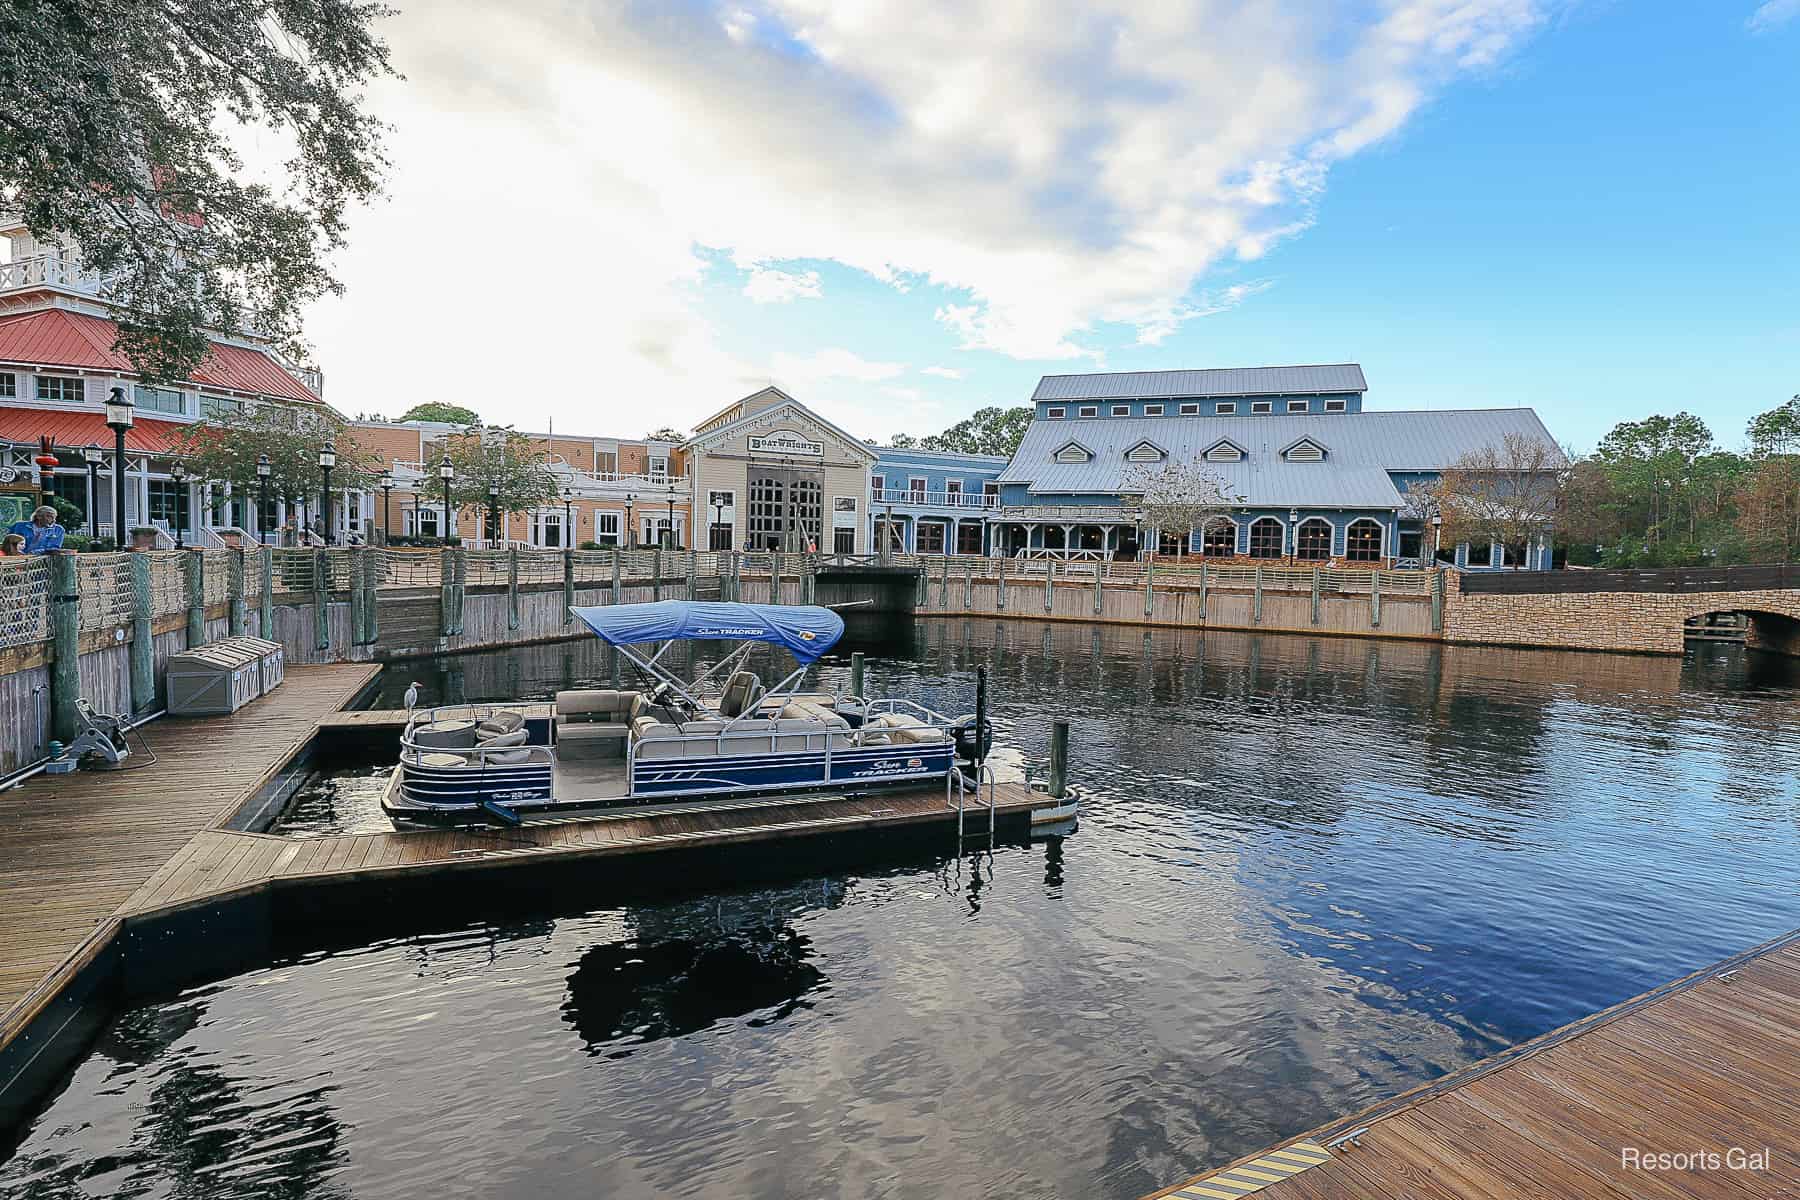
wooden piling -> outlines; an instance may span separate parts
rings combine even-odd
[[[943,557],[939,594],[939,609],[948,609],[948,592],[950,569],[949,558],[947,554]]]
[[[154,653],[152,621],[153,605],[149,558],[144,552],[132,552],[130,560],[132,595],[132,641],[128,658],[132,710],[143,713],[152,706],[155,698]],[[264,586],[266,599],[269,583],[265,573]]]
[[[973,610],[973,563],[965,560],[965,574],[963,594],[963,610],[967,612]]]
[[[1050,751],[1050,793],[1053,798],[1060,799],[1066,797],[1068,774],[1068,745],[1069,721],[1065,718],[1055,718],[1052,723]]]
[[[622,582],[621,551],[615,546],[612,553],[611,603],[616,605],[622,602]]]
[[[228,574],[227,585],[228,611],[228,635],[235,637],[242,636],[246,631],[246,616],[244,596],[245,570],[245,553],[243,549],[234,547],[227,551]]]
[[[1253,623],[1261,624],[1263,612],[1264,567],[1259,563],[1254,567],[1254,582]]]
[[[508,569],[507,584],[508,616],[507,627],[509,631],[515,631],[520,628],[521,620],[519,602],[519,566],[518,547],[508,546]]]
[[[1144,601],[1144,614],[1147,619],[1154,616],[1154,575],[1155,563],[1146,561],[1145,570]]]
[[[1311,588],[1311,624],[1319,625],[1321,618],[1322,594],[1322,576],[1321,569],[1316,566],[1312,569]]]
[[[261,578],[259,601],[259,636],[267,640],[276,640],[273,617],[273,550],[265,546],[259,548],[259,561],[258,568]],[[146,574],[146,594],[149,589]]]
[[[1434,570],[1431,588],[1431,628],[1433,632],[1442,632],[1444,627],[1445,581],[1445,572],[1440,568]]]
[[[998,611],[1004,611],[1006,607],[1006,593],[1007,589],[1006,570],[1007,558],[1003,555],[997,561],[997,595],[996,606]]]
[[[329,629],[329,613],[331,564],[327,549],[319,548],[312,552],[312,591],[315,643],[315,648],[322,651],[330,648]],[[190,646],[195,645],[190,632]]]
[[[1198,618],[1203,624],[1207,614],[1208,572],[1207,564],[1203,561],[1200,567],[1198,597]]]
[[[364,586],[362,563],[363,548],[353,547],[348,550],[349,564],[349,600],[350,642],[352,646],[363,643],[366,620],[366,607],[371,600]]]
[[[80,697],[79,654],[80,617],[75,552],[58,550],[48,554],[53,654],[50,682],[53,736],[67,743],[77,734],[76,700]]]
[[[853,697],[863,697],[863,692],[865,661],[865,656],[863,652],[857,651],[852,653],[851,660],[850,693]]]
[[[687,567],[686,576],[686,599],[693,602],[697,597],[697,552],[691,549],[686,556]]]
[[[1370,615],[1370,628],[1378,628],[1381,623],[1381,609],[1380,570],[1370,571],[1371,584],[1370,599],[1371,610]]]
[[[186,598],[186,618],[187,648],[192,649],[205,643],[204,551],[199,548],[191,548],[182,560]]]
[[[562,552],[563,584],[563,603],[562,624],[568,625],[574,622],[572,610],[574,604],[575,576],[573,550],[566,548]]]
[[[1094,565],[1095,572],[1094,581],[1093,612],[1096,617],[1103,614],[1103,583],[1104,561],[1096,561]]]
[[[379,639],[379,592],[384,570],[384,551],[374,547],[364,547],[362,560],[361,583],[365,591],[364,622],[361,638],[364,645],[374,645]]]
[[[658,601],[662,600],[662,550],[659,546],[652,549],[652,601]]]
[[[1055,560],[1045,559],[1046,567],[1044,601],[1044,610],[1047,614],[1053,611],[1053,593],[1055,569]]]

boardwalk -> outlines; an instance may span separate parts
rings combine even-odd
[[[20,1002],[196,834],[219,821],[264,784],[311,737],[320,718],[346,704],[380,669],[372,664],[291,666],[281,687],[231,716],[159,720],[142,728],[144,751],[137,733],[130,735],[133,753],[120,770],[34,777],[19,788],[0,794],[0,948],[0,1042],[15,1025]]]
[[[1505,1200],[1534,1197],[1559,1200],[1699,1200],[1800,1195],[1800,931],[1449,1076],[1274,1152],[1265,1153],[1156,1194],[1181,1200],[1216,1200],[1253,1194],[1260,1200]],[[1644,1169],[1656,1154],[1717,1156],[1685,1169]],[[1769,1154],[1764,1164],[1734,1154]]]

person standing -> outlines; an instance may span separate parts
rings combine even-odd
[[[29,521],[16,522],[9,531],[24,538],[24,554],[39,554],[62,548],[66,530],[57,520],[56,510],[49,505],[37,507]]]

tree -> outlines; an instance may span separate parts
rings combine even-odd
[[[559,502],[561,481],[552,468],[548,452],[535,446],[531,439],[511,429],[471,427],[445,438],[438,458],[448,457],[456,470],[451,492],[453,503],[486,512],[490,506],[490,485],[498,487],[497,505],[502,513],[509,514]]]
[[[972,415],[939,434],[924,438],[919,444],[922,449],[1009,457],[1015,453],[1033,417],[1033,409],[1027,405],[1009,408],[987,407],[976,410]]]
[[[1558,508],[1569,464],[1561,451],[1546,440],[1510,433],[1497,445],[1491,444],[1465,454],[1443,472],[1434,491],[1442,507],[1445,543],[1501,544],[1515,563],[1523,565],[1530,547],[1548,534]]]
[[[1764,561],[1794,562],[1800,559],[1800,454],[1773,455],[1757,465],[1742,486],[1737,497],[1737,527],[1750,557]]]
[[[355,445],[343,421],[327,410],[270,402],[209,416],[181,432],[176,450],[186,459],[190,473],[199,481],[230,484],[235,493],[260,498],[259,456],[267,455],[270,467],[268,490],[271,500],[316,503],[324,484],[317,456],[327,441],[333,444],[339,458],[332,477],[334,486],[355,486],[371,477],[373,463]]]
[[[1180,535],[1185,543],[1190,535],[1242,502],[1242,498],[1228,492],[1221,478],[1200,463],[1170,460],[1155,466],[1137,465],[1127,474],[1121,488],[1121,498],[1138,506],[1147,529]]]
[[[1774,455],[1800,453],[1800,394],[1796,394],[1787,402],[1754,418],[1749,424],[1747,432],[1752,458],[1764,459]]]
[[[646,435],[646,441],[682,443],[687,440],[686,435],[679,430],[669,427],[664,427]]]
[[[437,422],[469,427],[481,425],[481,418],[475,410],[463,406],[442,402],[424,402],[411,407],[398,419],[403,422],[408,421]]]
[[[911,435],[903,433],[897,433],[890,437],[888,444],[890,448],[901,449],[920,448],[920,443],[919,439]]]
[[[347,208],[380,190],[383,125],[365,110],[365,85],[394,71],[372,25],[390,10],[363,0],[203,0],[177,4],[122,3],[118,0],[14,0],[0,10],[0,191],[37,238],[71,244],[84,268],[100,276],[118,313],[119,347],[147,380],[188,379],[210,349],[206,329],[253,330],[298,355],[302,308],[321,294],[342,290],[325,267],[325,256],[343,244]],[[271,129],[290,151],[269,182],[250,178],[234,145],[234,126]]]
[[[1621,513],[1628,526],[1644,530],[1646,545],[1654,546],[1671,531],[1665,523],[1679,520],[1680,510],[1687,502],[1694,460],[1712,449],[1712,436],[1702,419],[1686,412],[1670,417],[1658,414],[1637,422],[1620,423],[1602,440],[1593,457],[1606,472],[1626,511]]]

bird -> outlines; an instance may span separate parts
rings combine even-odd
[[[421,691],[420,682],[412,681],[404,694],[404,704],[409,717],[419,702]]]

